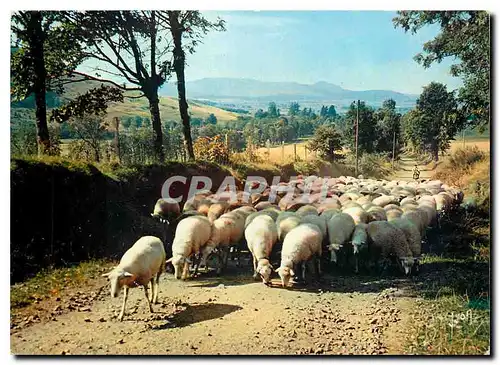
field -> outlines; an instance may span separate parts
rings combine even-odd
[[[490,139],[488,138],[475,138],[473,139],[466,139],[465,143],[465,147],[468,147],[477,146],[480,150],[485,151],[490,151]],[[450,143],[451,145],[449,151],[453,152],[464,147],[463,141],[461,140],[455,140]]]

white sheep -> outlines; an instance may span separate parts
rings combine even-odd
[[[209,239],[201,249],[201,261],[207,270],[207,257],[217,248],[221,253],[219,264],[219,268],[217,269],[217,273],[220,274],[225,266],[226,267],[229,254],[229,249],[231,245],[235,245],[239,243],[243,237],[245,228],[245,220],[247,216],[246,212],[239,209],[224,214],[212,222],[212,226],[211,235]]]
[[[368,223],[369,219],[369,216],[367,212],[361,207],[360,207],[353,206],[348,208],[342,210],[342,212],[351,216],[356,224],[361,223]]]
[[[281,253],[281,262],[280,266],[276,271],[281,279],[283,288],[287,286],[291,277],[295,275],[293,268],[299,264],[307,261],[312,262],[314,267],[318,277],[321,271],[320,266],[320,259],[322,251],[322,247],[321,243],[323,238],[321,232],[317,226],[313,224],[301,224],[291,230],[289,234],[285,238]],[[302,278],[305,279],[305,264],[302,267]]]
[[[156,305],[158,297],[159,278],[165,267],[166,253],[162,242],[159,238],[152,236],[144,236],[135,242],[133,246],[127,250],[121,259],[119,265],[109,272],[101,276],[109,278],[111,286],[111,297],[117,297],[122,287],[124,288],[124,297],[121,311],[117,319],[122,321],[128,296],[128,291],[130,287],[143,286],[146,298],[150,311],[153,312],[152,303]],[[151,284],[151,297],[148,293],[148,284]]]
[[[303,224],[308,223],[317,225],[321,232],[324,240],[327,239],[327,220],[325,216],[323,215],[319,216],[310,214],[309,215],[303,216],[301,220],[301,224]]]
[[[358,223],[355,227],[352,236],[351,241],[353,248],[353,252],[355,263],[355,272],[358,273],[359,271],[359,256],[363,255],[367,249],[367,243],[368,239],[367,234],[367,223]]]
[[[181,220],[177,226],[172,248],[172,257],[167,260],[167,262],[171,262],[174,267],[175,272],[174,273],[176,279],[187,279],[190,260],[189,257],[195,254],[199,254],[201,249],[211,237],[212,225],[206,216],[192,216]]]
[[[253,257],[254,277],[260,275],[265,285],[269,283],[273,268],[269,261],[272,249],[277,240],[278,236],[276,225],[272,218],[266,215],[262,215],[257,217],[249,224],[245,230],[245,238],[247,242],[247,245]]]
[[[294,212],[281,212],[276,221],[277,230],[278,234],[278,238],[280,242],[283,242],[290,230],[291,230],[300,224],[302,218]]]
[[[396,197],[389,195],[382,195],[372,200],[372,203],[379,206],[384,207],[384,206],[393,203],[391,204],[396,204],[398,203],[398,199]]]
[[[328,249],[330,250],[331,254],[331,262],[337,262],[337,254],[340,249],[349,241],[355,228],[355,224],[353,218],[349,215],[345,213],[340,213],[331,217],[327,224],[329,243]]]

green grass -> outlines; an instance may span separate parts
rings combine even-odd
[[[82,262],[77,265],[65,268],[51,269],[45,269],[39,272],[36,276],[21,283],[15,284],[11,286],[10,297],[11,309],[20,308],[29,305],[38,300],[59,295],[63,290],[70,288],[75,288],[86,284],[90,280],[97,277],[102,273],[110,269],[113,263],[106,260],[93,260],[91,261]]]

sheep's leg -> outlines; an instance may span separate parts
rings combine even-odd
[[[359,262],[358,258],[358,255],[356,255],[358,254],[354,255],[355,267],[355,273],[357,274],[359,273],[359,269],[358,260]]]
[[[123,320],[124,312],[125,312],[125,308],[128,296],[128,292],[129,288],[126,286],[124,286],[124,296],[121,311],[118,317],[118,320],[121,321]]]
[[[158,302],[159,283],[159,281],[161,273],[161,268],[156,275],[155,286],[155,294],[153,300],[153,304],[157,304]]]
[[[190,263],[186,262],[185,261],[182,274],[181,278],[185,280],[186,279],[187,279],[189,271],[189,264]]]
[[[153,276],[148,284],[148,286],[151,290],[151,292],[149,296],[149,301],[153,301],[154,291],[154,282],[155,280]]]
[[[306,282],[306,264],[307,264],[306,262],[302,262],[301,267],[302,280],[305,284]]]
[[[252,253],[253,268],[254,266],[253,277],[254,279],[258,279],[257,267],[258,263],[257,259]]]
[[[155,312],[153,310],[153,308],[151,302],[149,298],[148,287],[148,285],[145,285],[143,286],[147,302],[151,313]]]

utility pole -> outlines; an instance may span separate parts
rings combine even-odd
[[[358,175],[358,141],[359,121],[359,111],[360,101],[358,98],[357,103],[357,110],[356,119],[355,138],[355,156],[356,160],[355,171],[355,177],[359,176]]]
[[[462,133],[463,145],[463,149],[465,149],[465,129],[463,129]]]

